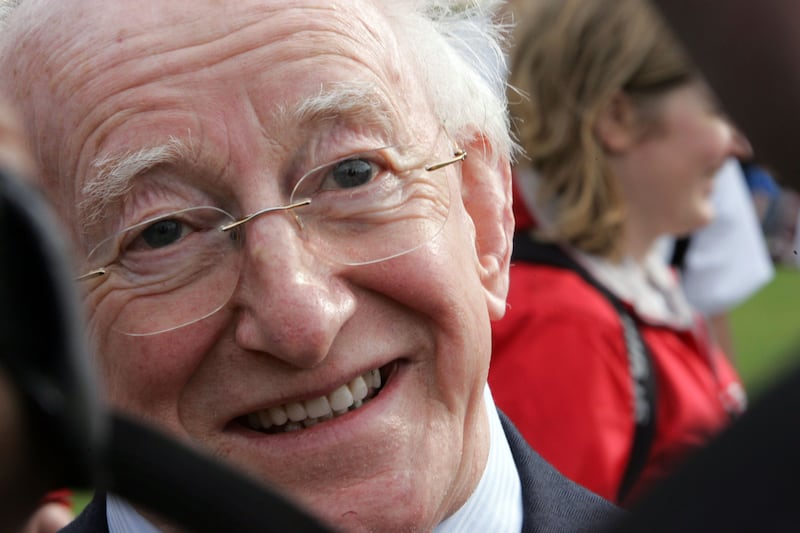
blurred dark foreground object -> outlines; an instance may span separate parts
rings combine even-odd
[[[6,399],[14,402],[7,409],[2,438],[6,447],[2,458],[0,525],[11,527],[32,510],[45,491],[67,485],[89,486],[96,467],[105,431],[90,376],[88,357],[81,341],[77,300],[69,272],[64,241],[59,236],[53,215],[35,192],[5,172],[0,171],[0,371]]]
[[[83,343],[81,320],[66,245],[48,205],[38,194],[5,171],[0,170],[0,392],[1,412],[10,415],[0,422],[3,456],[0,460],[0,531],[11,531],[20,525],[46,491],[66,486],[93,488],[102,493],[111,491],[189,530],[199,532],[238,531],[268,532],[272,531],[321,532],[327,529],[287,500],[261,484],[196,451],[190,449],[155,430],[118,415],[104,412],[91,375],[88,351]]]
[[[771,532],[796,531],[800,524],[800,506],[798,502],[798,475],[800,471],[800,426],[797,416],[800,411],[800,367],[797,367],[755,402],[743,416],[719,437],[686,462],[677,473],[656,489],[637,506],[622,527],[614,529],[614,533],[661,532],[701,533],[718,531],[731,532]]]

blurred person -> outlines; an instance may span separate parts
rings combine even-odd
[[[707,333],[705,322],[691,307],[655,244],[661,236],[689,234],[713,219],[711,196],[714,175],[728,158],[748,155],[748,144],[725,117],[699,72],[648,4],[641,0],[551,0],[520,4],[510,67],[510,85],[528,98],[512,97],[511,110],[519,129],[519,139],[530,160],[518,168],[516,179],[523,205],[536,221],[536,227],[516,229],[507,316],[493,327],[494,348],[489,380],[497,402],[536,449],[565,475],[605,497],[628,506],[744,409],[744,392],[737,373]]]
[[[529,448],[512,424],[498,412],[486,383],[491,347],[490,321],[504,313],[513,225],[509,162],[512,151],[505,108],[503,60],[491,20],[494,2],[316,1],[175,1],[29,0],[10,11],[3,34],[0,86],[21,108],[41,173],[41,183],[77,244],[77,278],[85,292],[87,330],[106,395],[114,408],[230,463],[277,488],[338,529],[350,531],[589,531],[618,516],[618,508],[561,476]],[[66,531],[174,530],[163,518],[116,495],[99,493]]]
[[[799,519],[796,492],[800,427],[786,416],[800,409],[800,367],[795,366],[776,380],[732,427],[695,456],[666,483],[640,505],[629,522],[615,531],[623,532],[788,531],[795,529]],[[796,53],[800,41],[795,22],[800,14],[800,4],[781,0],[766,0],[756,3],[745,0],[706,1],[692,0],[655,0],[656,4],[684,42],[731,114],[747,133],[759,155],[759,159],[772,170],[788,197],[795,196],[800,188],[800,172],[794,139],[800,125],[800,69]]]

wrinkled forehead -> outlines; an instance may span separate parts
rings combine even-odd
[[[395,36],[389,23],[370,0],[353,0],[341,2],[325,2],[306,0],[240,0],[233,2],[214,0],[114,0],[58,0],[46,14],[34,10],[46,2],[31,0],[21,10],[29,6],[29,21],[35,20],[33,33],[32,51],[20,46],[14,55],[26,56],[29,78],[46,77],[54,100],[79,100],[82,95],[96,100],[158,78],[208,69],[210,75],[220,77],[233,72],[268,70],[278,61],[312,61],[326,55],[350,56],[354,63],[365,63],[384,70],[385,78],[399,80],[403,76],[394,68],[402,62]]]
[[[389,45],[392,34],[376,2],[369,0],[347,0],[328,2],[316,0],[239,0],[232,2],[216,0],[126,0],[23,0],[10,30],[17,30],[17,38],[33,33],[41,45],[60,49],[53,60],[64,62],[73,54],[85,49],[103,57],[104,52],[118,55],[126,49],[135,56],[138,51],[152,54],[224,40],[244,31],[252,25],[259,25],[262,41],[278,40],[304,32],[305,44],[312,48],[319,36],[314,36],[317,31],[328,33],[322,37],[326,43],[333,38],[344,38],[367,46],[376,44]]]
[[[294,0],[238,0],[232,3],[219,0],[61,0],[55,1],[27,0],[28,13],[18,18],[27,30],[20,35],[20,63],[13,67],[19,78],[15,90],[25,92],[23,104],[28,120],[35,132],[32,140],[42,166],[62,179],[81,176],[99,156],[104,139],[126,115],[141,114],[158,105],[152,92],[143,92],[142,87],[173,84],[177,89],[170,97],[161,92],[159,98],[181,98],[179,90],[201,86],[227,89],[243,80],[242,72],[253,73],[243,81],[253,84],[258,77],[289,80],[301,91],[325,83],[318,65],[335,61],[340,78],[352,72],[369,71],[380,92],[403,99],[411,98],[401,85],[409,86],[408,58],[399,52],[398,39],[390,23],[371,0],[328,1]],[[283,83],[284,94],[271,94],[268,103],[261,97],[260,105],[282,111],[295,93]],[[308,65],[305,69],[287,68],[287,65]],[[63,191],[75,198],[80,191]]]

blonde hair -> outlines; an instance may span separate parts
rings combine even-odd
[[[536,205],[547,207],[549,225],[541,234],[546,239],[565,242],[585,252],[606,257],[616,257],[621,253],[625,208],[616,178],[611,174],[603,148],[594,131],[598,113],[621,91],[628,94],[637,105],[691,79],[695,71],[683,49],[646,0],[535,0],[524,10],[521,2],[516,16],[520,19],[511,56],[510,86],[529,99],[510,94],[509,104],[521,144],[540,178]]]

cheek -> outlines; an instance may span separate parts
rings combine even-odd
[[[188,383],[203,361],[211,346],[211,336],[204,333],[199,324],[192,328],[186,328],[168,334],[140,337],[134,337],[106,330],[103,336],[94,338],[94,344],[100,378],[111,405],[115,408],[145,419],[157,420],[162,424],[171,424],[176,419],[181,399]]]
[[[453,204],[447,223],[441,233],[425,246],[411,253],[381,264],[381,277],[363,281],[362,285],[371,284],[370,289],[383,294],[420,317],[421,322],[428,325],[435,339],[436,348],[426,364],[434,367],[438,391],[457,398],[457,391],[473,385],[472,381],[484,373],[489,360],[489,322],[487,306],[479,274],[479,266],[474,243],[474,234],[470,220],[458,204]]]
[[[445,235],[447,253],[440,256],[441,260],[437,266],[440,277],[439,283],[428,289],[445,295],[437,312],[432,318],[439,321],[441,341],[438,352],[437,371],[440,389],[454,403],[463,402],[465,389],[474,393],[481,390],[487,373],[491,347],[490,324],[485,293],[479,274],[480,267],[475,247],[475,237],[470,218],[462,211],[455,209],[451,213],[454,230]]]

